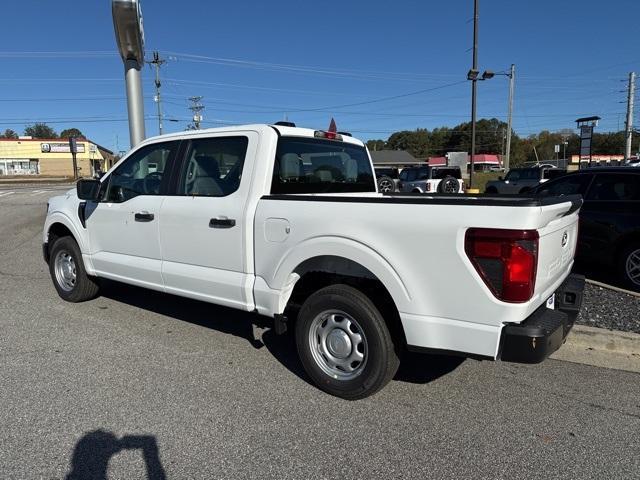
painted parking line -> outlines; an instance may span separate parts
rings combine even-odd
[[[50,192],[50,190],[36,190],[32,192],[30,196],[32,196],[41,195],[39,194]]]
[[[8,196],[13,194],[16,192],[10,191],[8,192],[6,192],[0,193],[0,197]]]

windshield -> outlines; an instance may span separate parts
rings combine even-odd
[[[278,142],[271,190],[271,194],[296,193],[328,193],[351,192],[376,192],[375,177],[365,147],[336,141],[311,138],[289,137],[281,137]]]
[[[524,180],[535,180],[539,179],[539,170],[535,168],[529,168],[525,169],[512,169],[506,174],[505,180],[513,181]]]

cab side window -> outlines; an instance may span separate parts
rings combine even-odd
[[[595,179],[587,197],[588,200],[613,201],[635,201],[640,200],[640,175],[628,174],[614,174],[598,174]]]
[[[184,195],[218,197],[230,195],[239,188],[248,145],[248,138],[244,136],[234,136],[232,137],[222,137],[206,138],[193,140],[180,176],[177,194]]]
[[[179,142],[175,141],[148,145],[135,152],[120,165],[114,171],[109,177],[105,193],[103,199],[108,202],[121,203],[140,195],[159,195],[164,173],[171,158],[175,155]]]

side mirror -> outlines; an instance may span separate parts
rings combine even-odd
[[[504,180],[503,176],[499,176],[498,179],[499,181],[503,181]]]
[[[94,179],[81,179],[77,182],[76,186],[78,198],[82,200],[97,200],[99,193],[101,185],[101,181]]]

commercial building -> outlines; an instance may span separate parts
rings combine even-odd
[[[30,137],[21,137],[17,139],[0,138],[0,175],[38,175],[60,177],[73,177],[73,162],[68,141],[64,139],[34,139]],[[79,177],[89,177],[94,175],[99,171],[104,171],[110,167],[114,161],[113,152],[87,139],[77,138],[77,153],[76,157]]]

